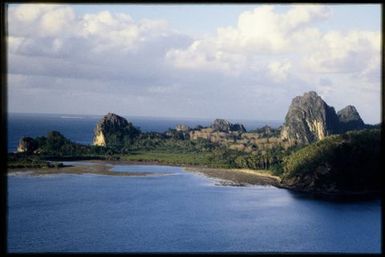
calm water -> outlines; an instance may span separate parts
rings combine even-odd
[[[215,181],[200,175],[184,172],[178,167],[134,165],[114,165],[113,170],[117,172],[131,171],[136,172],[172,173],[166,176],[136,177],[124,177],[93,175],[59,175],[43,176],[13,175],[8,177],[8,251],[13,252],[210,252],[351,252],[380,252],[381,218],[380,200],[352,203],[330,202],[304,198],[282,189],[258,186],[242,187],[217,186]],[[20,136],[42,136],[53,130],[58,130],[75,142],[86,144],[91,143],[95,124],[102,116],[41,115],[12,114],[8,115],[8,151],[15,151]],[[192,127],[199,125],[207,126],[212,121],[136,118],[127,118],[144,131],[164,131],[180,123],[186,124]],[[274,127],[280,126],[280,122],[242,121],[247,129],[253,129],[267,124]]]
[[[18,114],[8,114],[8,152],[16,151],[19,139],[24,136],[29,136],[33,137],[42,136],[46,136],[49,131],[56,130],[60,132],[65,136],[75,142],[83,144],[89,144],[92,142],[93,132],[97,122],[101,119],[102,115],[98,116],[84,115],[36,114]],[[154,131],[159,132],[163,132],[170,128],[174,128],[178,124],[185,124],[191,127],[195,127],[198,125],[209,126],[212,120],[196,120],[161,118],[129,117],[124,117],[145,132]],[[274,127],[280,126],[283,122],[275,121],[258,121],[242,120],[236,121],[230,120],[233,122],[242,122],[248,130],[258,128],[267,125]]]
[[[95,175],[58,175],[42,176],[12,175],[8,176],[8,252],[256,252],[336,252],[379,253],[381,249],[380,239],[381,233],[381,205],[379,200],[360,202],[331,202],[304,198],[291,193],[287,190],[261,186],[240,187],[218,186],[216,181],[203,176],[186,172],[177,167],[136,165],[117,165],[112,168],[117,172],[131,171],[135,172],[172,173],[166,176],[136,177],[126,177]]]

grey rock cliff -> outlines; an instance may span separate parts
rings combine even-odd
[[[348,105],[337,113],[339,120],[340,126],[340,130],[341,132],[345,132],[351,130],[355,130],[364,129],[365,125],[358,112],[354,106],[350,105]]]
[[[306,93],[302,96],[298,96],[293,99],[286,116],[284,125],[281,132],[281,140],[287,140],[292,144],[301,144],[299,145],[308,144],[320,140],[329,135],[334,134],[339,132],[339,119],[333,107],[328,106],[316,92],[312,91]]]
[[[176,131],[184,132],[188,132],[190,130],[189,126],[188,126],[184,124],[179,124],[177,125],[176,126]]]
[[[105,146],[110,145],[117,145],[126,143],[126,141],[133,138],[138,135],[140,131],[124,118],[120,116],[113,113],[109,113],[103,117],[97,124],[94,132],[93,145]]]
[[[212,123],[211,128],[215,131],[228,132],[233,131],[246,132],[246,130],[242,124],[233,124],[230,122],[226,120],[222,119],[217,119]]]

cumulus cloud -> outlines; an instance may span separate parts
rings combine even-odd
[[[235,69],[242,70],[247,67],[250,61],[254,61],[256,56],[270,54],[274,55],[286,53],[298,47],[294,43],[295,34],[301,34],[306,26],[311,23],[321,19],[326,19],[330,14],[329,8],[319,5],[301,5],[295,6],[285,13],[279,14],[274,10],[274,6],[270,5],[264,5],[266,6],[258,7],[251,11],[247,11],[240,14],[237,25],[233,27],[228,27],[218,28],[216,36],[208,38],[196,40],[187,49],[174,49],[168,52],[167,57],[174,62],[177,67],[186,68],[197,68],[202,67],[210,69],[221,69],[227,72]]]
[[[277,61],[273,62],[272,61],[269,65],[269,70],[272,77],[274,79],[278,81],[281,81],[286,80],[289,73],[289,71],[291,67],[291,63],[288,61],[281,62]]]
[[[341,72],[362,73],[366,70],[370,70],[373,67],[380,66],[381,36],[379,32],[357,31],[351,31],[347,33],[334,31],[325,33],[318,39],[320,47],[313,46],[313,51],[304,57],[305,64],[315,71],[324,72]]]
[[[8,40],[10,60],[9,67],[11,72],[35,73],[36,69],[41,75],[51,76],[54,68],[58,74],[62,71],[64,76],[68,76],[69,72],[77,73],[84,65],[84,75],[99,76],[103,71],[92,73],[93,67],[100,66],[110,75],[121,73],[130,73],[130,68],[137,72],[136,67],[143,65],[154,65],[161,66],[159,62],[162,62],[164,49],[170,47],[180,47],[186,45],[186,42],[190,42],[188,36],[175,33],[168,27],[167,22],[160,20],[141,20],[136,22],[127,14],[104,11],[94,14],[76,15],[71,7],[60,5],[28,5],[19,5],[9,10],[9,21]],[[27,58],[28,62],[22,62],[23,58]],[[89,65],[91,72],[85,71]]]
[[[289,69],[292,65],[287,62],[283,65],[282,59],[291,59],[295,66],[300,66],[309,72],[329,73],[344,72],[359,75],[363,78],[368,76],[374,77],[380,65],[381,34],[377,31],[352,31],[348,32],[334,31],[322,32],[315,27],[315,23],[326,19],[332,15],[328,7],[320,5],[295,5],[284,13],[276,12],[273,5],[266,5],[240,14],[236,26],[230,27],[218,28],[216,36],[194,41],[190,46],[184,49],[174,49],[167,52],[167,57],[176,67],[190,69],[203,69],[220,70],[233,73],[251,68],[259,62],[258,69],[262,66],[267,67],[270,73],[276,75],[275,80],[283,80],[288,78]],[[265,59],[265,55],[269,55],[269,59],[278,59],[273,61]]]
[[[141,19],[135,20],[127,13],[111,12],[107,10],[94,13],[78,14],[71,6],[50,4],[23,4],[13,5],[8,9],[8,66],[10,75],[9,86],[11,109],[22,110],[20,103],[33,95],[35,99],[42,95],[45,100],[35,101],[36,111],[40,111],[54,102],[60,103],[57,111],[67,108],[65,102],[73,100],[74,104],[71,110],[76,111],[76,107],[87,113],[115,111],[127,115],[130,108],[137,115],[192,116],[205,118],[228,117],[270,119],[283,119],[291,98],[309,90],[315,90],[336,104],[341,97],[358,107],[362,106],[370,116],[369,107],[363,101],[380,103],[376,96],[379,91],[381,68],[381,35],[379,31],[319,29],[318,25],[334,15],[327,5],[291,5],[284,11],[278,11],[274,5],[261,5],[254,9],[240,13],[237,22],[231,26],[217,28],[216,34],[194,38],[175,31],[166,20]],[[367,90],[366,97],[355,97],[358,91]]]

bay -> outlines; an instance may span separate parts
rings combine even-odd
[[[249,186],[245,187],[219,186],[217,181],[196,173],[185,172],[179,167],[152,165],[137,165],[119,164],[112,167],[115,172],[151,172],[155,174],[167,173],[172,175],[166,176],[126,177],[85,174],[81,175],[58,174],[45,176],[8,175],[8,251],[13,253],[26,252],[198,252],[260,252],[379,253],[381,249],[381,205],[379,200],[352,202],[338,202],[317,200],[270,186]]]

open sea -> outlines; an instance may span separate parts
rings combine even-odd
[[[61,174],[38,176],[13,173],[8,174],[7,215],[7,249],[9,253],[75,253],[82,252],[109,253],[113,252],[122,253],[218,252],[223,253],[253,252],[264,253],[381,253],[381,199],[362,201],[330,201],[313,199],[290,191],[269,186],[221,186],[218,181],[196,173],[187,172],[176,166],[112,164],[112,172],[150,172],[154,176],[112,176],[87,174],[79,175]],[[15,150],[19,136],[39,136],[56,129],[78,143],[91,143],[94,125],[101,117],[91,116],[72,117],[17,115],[11,115],[8,122],[10,152]],[[168,120],[129,120],[146,131],[163,131],[181,122]],[[191,126],[196,124],[207,125],[211,122],[191,121],[185,123]],[[257,127],[252,124],[245,124],[247,129]],[[86,162],[82,165],[94,165]]]

